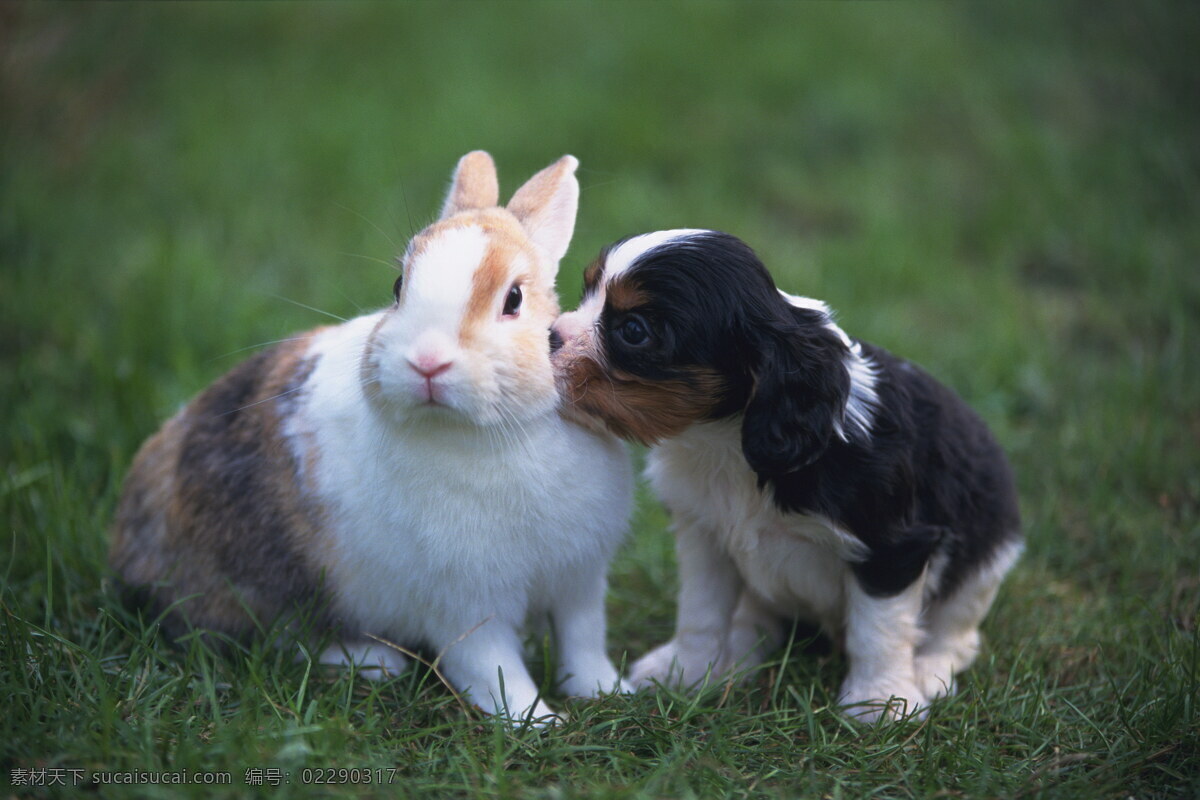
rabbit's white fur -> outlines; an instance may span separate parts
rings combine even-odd
[[[597,436],[552,414],[507,432],[430,418],[398,435],[393,422],[374,412],[361,392],[346,390],[357,381],[358,359],[383,314],[375,314],[319,333],[310,350],[318,359],[310,381],[312,391],[301,400],[286,429],[300,461],[311,446],[322,454],[309,479],[322,499],[334,530],[328,553],[328,583],[335,588],[334,603],[365,630],[395,642],[424,642],[442,658],[441,669],[450,681],[484,708],[517,716],[549,714],[550,710],[536,699],[537,689],[523,664],[521,628],[528,615],[551,615],[561,654],[558,677],[567,694],[589,696],[620,689],[617,673],[605,653],[604,593],[607,565],[622,536],[630,504],[631,478],[626,451],[615,439]]]
[[[393,307],[291,340],[248,360],[203,392],[144,445],[130,470],[118,512],[110,561],[124,583],[160,611],[169,630],[193,625],[240,637],[317,600],[317,624],[344,639],[318,656],[322,663],[357,663],[370,674],[403,670],[407,659],[372,637],[426,650],[439,658],[441,671],[459,691],[486,710],[515,718],[550,714],[522,660],[522,626],[531,617],[551,620],[558,643],[558,685],[570,695],[594,696],[623,688],[605,650],[606,568],[626,529],[633,493],[627,450],[616,438],[563,420],[550,355],[549,329],[558,311],[553,281],[573,231],[578,195],[575,158],[567,155],[529,180],[504,208],[497,207],[496,169],[487,153],[474,152],[461,159],[440,219],[412,239]]]

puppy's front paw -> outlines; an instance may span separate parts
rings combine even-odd
[[[630,669],[629,681],[635,689],[642,689],[657,683],[670,687],[685,688],[699,683],[711,674],[716,675],[716,666],[720,658],[719,652],[703,653],[680,646],[677,640],[673,639],[640,658]]]
[[[885,676],[874,680],[857,680],[852,677],[847,679],[840,692],[838,702],[847,716],[866,723],[874,723],[882,719],[898,719],[909,716],[922,720],[928,712],[928,699],[912,679]]]
[[[954,675],[954,661],[952,656],[944,653],[935,653],[926,655],[917,655],[914,660],[914,669],[916,676],[916,680],[925,696],[931,700],[939,697],[953,695],[956,689]]]
[[[634,663],[630,669],[628,680],[636,689],[642,689],[650,686],[655,682],[670,686],[675,685],[678,676],[676,656],[677,646],[673,639],[648,653]]]
[[[980,635],[976,629],[955,637],[948,637],[937,642],[935,647],[924,648],[918,652],[914,660],[914,669],[917,681],[928,699],[955,694],[955,674],[963,670],[974,661],[980,649]]]

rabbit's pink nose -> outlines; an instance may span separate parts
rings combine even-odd
[[[448,360],[435,356],[418,356],[415,361],[410,358],[408,362],[411,368],[426,379],[430,379],[449,370],[453,363],[453,360]]]

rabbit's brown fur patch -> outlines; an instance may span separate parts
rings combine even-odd
[[[311,605],[327,613],[322,588],[318,523],[321,512],[302,492],[301,477],[312,465],[298,464],[282,428],[281,417],[300,391],[315,362],[305,357],[310,334],[264,351],[239,366],[212,385],[149,440],[135,458],[118,511],[110,563],[125,584],[148,602],[154,614],[171,609],[163,624],[173,636],[195,626],[239,637],[253,632],[256,619],[264,625],[282,615]]]

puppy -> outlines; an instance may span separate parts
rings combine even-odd
[[[957,396],[918,367],[844,333],[821,301],[783,294],[751,248],[730,234],[704,230],[671,230],[636,236],[607,247],[586,270],[582,305],[556,320],[552,336],[557,373],[575,412],[600,421],[619,436],[651,446],[646,476],[672,515],[681,583],[675,636],[631,667],[635,686],[656,682],[683,686],[756,665],[781,642],[787,619],[814,621],[841,643],[850,665],[838,701],[863,720],[925,712],[930,699],[953,692],[955,674],[968,667],[980,650],[979,626],[1022,546],[1017,497],[1005,456],[982,422]]]

